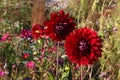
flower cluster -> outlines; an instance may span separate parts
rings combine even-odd
[[[49,36],[52,40],[57,42],[60,41],[65,40],[65,44],[64,45],[66,53],[70,61],[79,65],[87,65],[92,64],[99,59],[97,58],[101,56],[102,49],[102,41],[100,37],[98,36],[96,32],[86,27],[75,30],[76,23],[74,22],[74,18],[70,17],[69,18],[69,13],[66,13],[62,10],[58,11],[60,12],[54,12],[50,14],[50,19],[45,21],[44,24],[44,26],[37,24],[33,25],[31,31],[29,30],[22,30],[21,35],[22,38],[28,38],[32,36],[33,38],[33,39],[37,40],[43,36]],[[7,33],[2,37],[1,41],[3,41],[9,37],[9,33]],[[23,54],[23,58],[28,58],[29,56],[29,54]]]
[[[48,20],[45,22],[45,26],[47,27],[45,30],[46,35],[47,35],[51,38],[52,38],[53,41],[60,41],[65,40],[65,45],[64,45],[66,53],[70,61],[79,65],[88,65],[92,64],[99,59],[97,58],[100,57],[101,57],[102,47],[102,39],[98,36],[96,32],[86,27],[78,29],[79,30],[75,30],[76,23],[72,21],[75,19],[69,17],[69,14],[65,14],[63,10],[60,10],[58,13],[54,12],[56,13],[51,13],[50,18],[50,20]]]

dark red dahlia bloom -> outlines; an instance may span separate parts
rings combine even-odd
[[[32,35],[34,39],[36,39],[40,38],[43,34],[43,27],[41,25],[37,24],[33,26],[32,27]]]
[[[51,12],[50,19],[51,20],[47,20],[45,23],[46,28],[47,27],[45,31],[46,34],[52,38],[52,40],[56,41],[60,41],[65,40],[66,36],[70,34],[69,33],[73,31],[74,30],[76,25],[73,21],[73,18],[69,18],[69,14],[67,13],[66,15],[63,10],[61,10],[57,13],[58,12],[52,13]]]
[[[90,29],[85,27],[86,28],[83,28],[79,29],[74,31],[76,32],[70,33],[70,35],[66,37],[66,41],[64,47],[65,45],[65,49],[67,56],[68,54],[68,57],[70,60],[71,61],[74,63],[78,64],[79,65],[87,65],[92,64],[99,59],[97,58],[102,56],[101,55],[102,49],[101,51],[102,45],[102,39],[98,37],[97,33],[95,31],[91,30]]]

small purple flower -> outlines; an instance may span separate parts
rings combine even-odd
[[[25,77],[24,80],[33,80],[29,77]]]
[[[21,32],[20,36],[23,38],[27,38],[31,37],[31,33],[32,34],[30,30],[23,29]]]
[[[58,64],[63,65],[64,61],[60,58],[58,58]],[[57,63],[57,60],[53,61],[56,63]]]
[[[5,72],[1,70],[0,71],[0,77],[1,77],[5,76]]]

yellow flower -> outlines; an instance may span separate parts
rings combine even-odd
[[[32,53],[35,55],[38,53],[36,52]]]

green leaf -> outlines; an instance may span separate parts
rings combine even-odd
[[[68,77],[69,73],[69,71],[67,71],[62,74],[62,80],[63,80],[63,78]]]
[[[49,71],[48,76],[49,74],[49,80],[54,80],[53,76]]]

